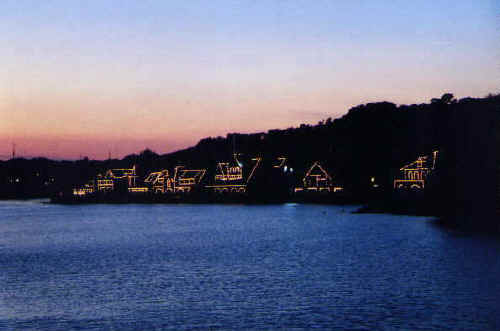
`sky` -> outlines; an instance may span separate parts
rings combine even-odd
[[[151,1],[1,0],[0,5],[0,159],[9,159],[14,142],[17,156],[29,157],[40,156],[59,159],[77,159],[84,156],[94,159],[117,158],[149,148],[161,154],[192,146],[206,136],[224,136],[230,132],[248,133],[315,123],[328,117],[339,118],[351,107],[368,102],[389,101],[399,104],[424,103],[449,91],[457,97],[480,97],[500,91],[500,4],[498,0],[344,1],[284,1],[230,0]]]

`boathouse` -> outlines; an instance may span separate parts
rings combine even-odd
[[[160,193],[173,192],[175,183],[174,184],[174,179],[169,176],[169,170],[163,170],[151,173],[145,178],[144,182],[152,193]]]
[[[227,193],[231,192],[236,193],[247,193],[247,185],[253,177],[257,168],[259,167],[261,160],[259,157],[251,159],[253,165],[245,167],[243,162],[238,159],[239,155],[235,153],[232,160],[228,162],[218,162],[213,184],[206,186],[207,189],[215,193]]]
[[[206,169],[200,169],[196,170],[190,169],[184,169],[184,166],[177,166],[174,170],[174,182],[173,180],[174,188],[173,186],[174,192],[186,193],[191,192],[200,184],[206,173]]]
[[[423,190],[429,175],[435,169],[438,153],[436,149],[431,155],[419,156],[415,161],[408,164],[400,168],[400,173],[398,178],[394,179],[394,189],[399,190]]]
[[[98,191],[103,192],[121,190],[127,191],[128,189],[136,186],[136,178],[138,177],[136,174],[135,165],[131,168],[117,169],[111,169],[107,170],[104,176],[98,175],[96,182]]]
[[[303,186],[295,188],[294,192],[336,192],[341,191],[344,189],[335,183],[332,178],[329,174],[321,165],[317,160],[313,164],[306,173],[302,180]]]
[[[95,191],[95,187],[94,182],[93,180],[88,183],[84,184],[83,187],[73,189],[73,195],[76,196],[83,196],[93,194]]]

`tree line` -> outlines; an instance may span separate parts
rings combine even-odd
[[[268,131],[250,134],[229,133],[226,137],[210,137],[202,139],[194,146],[171,153],[160,155],[148,149],[136,154],[129,155],[121,159],[99,160],[58,161],[41,158],[28,159],[18,158],[0,162],[0,198],[24,198],[48,196],[59,190],[66,190],[83,183],[110,168],[124,168],[136,165],[138,176],[143,177],[153,170],[171,169],[177,165],[207,169],[209,174],[214,174],[217,162],[229,160],[234,152],[247,156],[260,156],[264,159],[285,156],[299,179],[315,161],[320,161],[333,177],[355,196],[365,197],[370,191],[370,180],[373,176],[382,189],[387,192],[392,191],[392,181],[401,166],[414,160],[420,155],[427,154],[436,149],[440,149],[440,168],[442,187],[457,187],[458,169],[466,163],[467,172],[481,172],[481,155],[474,155],[478,162],[464,162],[469,156],[462,153],[475,150],[470,146],[476,141],[491,147],[476,146],[488,153],[496,149],[491,141],[497,139],[499,130],[497,126],[500,103],[500,94],[494,94],[481,98],[465,98],[458,100],[449,92],[438,98],[433,98],[429,103],[406,105],[398,105],[386,101],[359,105],[352,108],[342,117],[325,119],[314,125],[306,124],[285,129],[272,129]]]

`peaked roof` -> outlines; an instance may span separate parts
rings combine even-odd
[[[184,177],[186,177],[190,175],[195,176],[201,173],[204,170],[196,170],[186,169],[182,169],[178,172],[180,172],[180,176],[181,175]]]
[[[436,164],[437,156],[439,152],[438,150],[434,151],[433,151],[431,155],[428,155],[420,156],[414,161],[400,168],[400,170],[421,169],[434,169]]]
[[[148,175],[145,179],[144,182],[153,184],[163,177],[168,177],[168,170],[164,170],[157,172],[153,172]]]
[[[204,169],[197,170],[187,169],[180,169],[178,172],[178,177],[183,179],[192,178],[203,177],[203,174],[204,176],[206,170]]]
[[[331,177],[321,166],[317,160],[311,167],[306,174],[305,177],[312,176],[323,176],[329,179],[331,179]]]
[[[106,176],[108,176],[116,178],[123,178],[129,176],[135,176],[135,167],[128,169],[111,169],[106,172]]]

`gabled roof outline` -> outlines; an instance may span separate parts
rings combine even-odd
[[[440,150],[436,150],[432,152],[432,166],[431,168],[422,166],[430,161],[428,160],[430,156],[430,155],[419,156],[416,160],[408,164],[403,166],[400,170],[416,170],[420,169],[423,170],[427,170],[429,169],[434,170],[435,168],[437,156]]]
[[[322,173],[327,179],[332,180],[332,177],[324,170],[321,166],[317,160],[309,169],[304,178],[306,178],[310,176],[322,176],[320,175],[312,175],[313,169],[316,167],[318,167]]]

